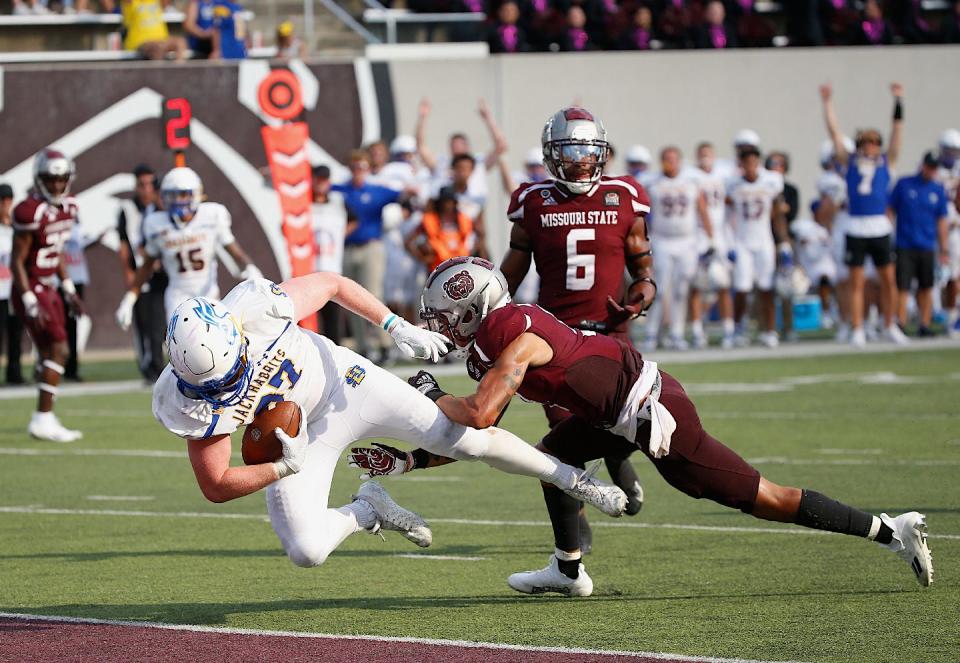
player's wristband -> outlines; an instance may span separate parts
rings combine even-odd
[[[425,397],[426,396],[436,403],[439,399],[448,393],[437,387],[436,387],[424,393]]]
[[[391,328],[394,324],[398,324],[402,319],[397,315],[393,313],[389,313],[383,320],[381,323],[381,326],[384,331],[390,332]]]
[[[651,248],[651,250],[649,250],[634,254],[632,254],[627,257],[627,261],[633,263],[631,262],[637,261],[645,257],[652,257],[653,253]]]
[[[899,120],[903,120],[903,109],[902,100],[900,97],[896,97],[893,115],[893,120],[897,121]]]
[[[528,246],[524,246],[517,243],[511,241],[509,244],[509,248],[523,252],[532,253],[533,251],[532,247]]]
[[[61,288],[64,293],[70,295],[76,295],[77,291],[75,285],[72,280],[68,278],[61,281]]]

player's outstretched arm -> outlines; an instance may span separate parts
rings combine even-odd
[[[480,382],[475,393],[465,397],[457,397],[444,393],[438,389],[426,395],[434,399],[440,409],[451,421],[479,429],[487,428],[496,424],[502,413],[518,390],[528,368],[546,365],[553,357],[553,350],[545,340],[533,333],[524,333],[511,342]]]
[[[291,279],[280,285],[293,302],[295,319],[300,320],[314,314],[331,300],[355,314],[381,327],[391,335],[399,348],[409,357],[436,361],[448,351],[449,340],[441,334],[417,327],[391,312],[389,308],[361,285],[352,280],[337,274],[326,272],[318,272]]]
[[[514,223],[510,237],[509,248],[500,265],[500,269],[506,278],[510,295],[513,296],[530,269],[532,258],[532,244],[527,233],[518,223]]]
[[[418,109],[418,117],[415,129],[415,137],[418,154],[425,167],[432,172],[436,169],[437,161],[435,156],[432,151],[427,145],[425,136],[427,119],[431,112],[431,104],[429,99],[425,97],[420,101]]]
[[[198,484],[204,496],[211,502],[221,503],[253,493],[280,479],[277,469],[273,463],[245,466],[229,467],[232,447],[230,435],[221,435],[205,439],[189,439],[187,444],[189,458]]]
[[[887,155],[887,159],[889,166],[892,170],[897,162],[899,157],[902,145],[903,109],[902,101],[903,93],[903,86],[899,83],[895,82],[891,84],[891,92],[894,97],[894,108],[892,118],[892,124],[890,140],[890,145]]]
[[[834,152],[838,162],[844,165],[847,163],[849,156],[843,143],[843,137],[839,128],[839,123],[837,119],[832,100],[832,86],[828,83],[820,86],[819,90],[823,106],[824,120],[828,134],[834,145]]]

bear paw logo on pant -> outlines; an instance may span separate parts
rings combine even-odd
[[[453,300],[461,300],[467,297],[473,291],[475,284],[471,275],[465,270],[459,272],[450,278],[443,284],[443,288],[446,294]]]

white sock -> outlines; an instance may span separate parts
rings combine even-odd
[[[733,318],[724,318],[722,321],[722,328],[724,336],[729,336],[733,335],[735,328],[735,324]]]
[[[357,528],[367,530],[373,527],[377,521],[377,514],[367,502],[358,499],[336,510],[346,515],[349,514],[353,516],[356,522]]]
[[[50,423],[56,421],[55,417],[52,411],[45,412],[35,411],[32,415],[32,421],[39,423]]]
[[[558,548],[555,548],[555,555],[559,561],[575,561],[580,560],[582,556],[580,552],[572,553],[564,551]]]
[[[703,336],[704,330],[702,320],[695,320],[691,322],[691,331],[694,336]]]
[[[480,432],[489,436],[487,449],[481,460],[492,467],[507,473],[535,477],[544,482],[553,484],[562,489],[570,488],[575,485],[579,474],[577,469],[541,452],[510,432],[497,428],[490,428]]]

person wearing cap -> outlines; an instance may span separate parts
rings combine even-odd
[[[948,197],[943,185],[936,180],[939,161],[934,152],[927,152],[924,156],[918,173],[899,180],[890,195],[888,205],[888,214],[896,225],[895,245],[896,249],[896,278],[899,291],[899,317],[901,325],[905,324],[907,315],[907,302],[914,280],[917,284],[916,299],[920,317],[918,336],[933,336],[930,326],[932,318],[932,292],[937,264],[946,266],[948,262],[947,241],[947,219]]]
[[[827,132],[833,142],[835,155],[847,183],[848,213],[845,248],[845,261],[849,269],[850,281],[850,308],[851,326],[850,343],[855,347],[863,347],[867,341],[864,327],[865,269],[866,257],[870,258],[876,268],[881,288],[880,310],[884,321],[884,339],[897,344],[907,344],[909,340],[897,325],[895,316],[898,305],[893,249],[891,238],[893,228],[887,213],[887,199],[893,172],[901,150],[903,117],[902,86],[893,82],[890,87],[894,102],[889,149],[884,153],[882,136],[877,129],[862,129],[857,132],[855,140],[856,152],[850,153],[844,143],[832,101],[832,87],[828,84],[819,86]]]
[[[6,382],[11,385],[24,383],[21,371],[21,349],[23,326],[18,317],[11,312],[10,302],[13,280],[10,264],[13,236],[12,220],[13,198],[13,191],[9,184],[0,184],[0,346],[6,338],[7,350]]]
[[[294,24],[289,19],[279,24],[276,31],[276,46],[277,52],[276,57],[287,60],[292,59],[299,59],[305,57],[306,53],[306,45],[295,34]]]
[[[628,174],[635,179],[642,185],[646,187],[655,175],[650,169],[650,165],[652,161],[652,155],[649,149],[642,145],[632,145],[627,150],[625,156],[625,161]]]
[[[166,325],[164,295],[169,279],[163,267],[159,264],[149,279],[144,285],[134,306],[133,324],[134,330],[134,346],[138,367],[143,378],[150,383],[155,382],[166,365],[163,348]],[[149,165],[141,163],[133,168],[134,190],[132,199],[119,199],[120,211],[117,218],[117,230],[120,240],[118,255],[125,288],[129,288],[133,283],[136,271],[145,261],[143,229],[143,221],[146,216],[158,209],[159,197],[159,184],[156,173]]]

